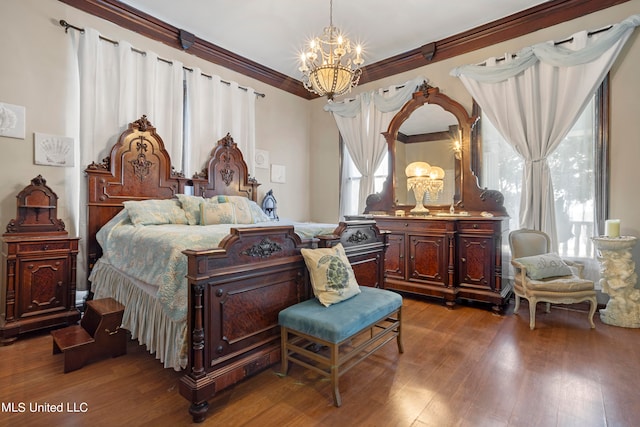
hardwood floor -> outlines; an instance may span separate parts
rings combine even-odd
[[[404,354],[398,355],[395,344],[388,345],[341,377],[342,408],[334,408],[328,381],[298,366],[292,366],[287,377],[280,376],[276,365],[216,396],[211,402],[207,419],[202,425],[235,426],[474,426],[640,426],[640,330],[614,327],[601,323],[596,312],[596,330],[590,329],[584,312],[556,306],[549,315],[543,312],[543,303],[538,306],[536,330],[529,331],[528,305],[524,300],[519,317],[512,314],[512,304],[503,317],[482,308],[462,306],[450,311],[440,304],[405,297],[404,320]],[[63,374],[63,355],[51,355],[52,339],[47,332],[20,338],[15,344],[0,348],[0,425],[43,426],[178,426],[191,424],[187,401],[178,394],[177,383],[181,374],[165,368],[142,347],[130,340],[127,355],[90,364],[77,371]],[[66,412],[30,412],[36,404],[61,405]]]

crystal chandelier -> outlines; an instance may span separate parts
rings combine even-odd
[[[303,75],[302,81],[306,89],[321,96],[326,95],[329,100],[333,100],[334,96],[342,95],[357,85],[362,71],[360,67],[364,62],[361,56],[362,50],[360,45],[352,46],[350,40],[341,34],[339,30],[333,26],[332,13],[332,0],[330,0],[330,25],[324,28],[323,35],[310,41],[307,51],[301,54],[301,65],[299,69]]]

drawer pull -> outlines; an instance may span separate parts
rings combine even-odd
[[[47,251],[49,249],[49,245],[44,245],[43,248],[44,251]]]
[[[105,328],[105,331],[109,336],[114,335],[118,333],[120,329],[120,325],[119,327],[118,325],[114,331],[110,331],[110,330]]]
[[[466,258],[462,257],[461,260],[461,262],[465,263],[466,262]]]
[[[473,224],[473,228],[476,229],[480,226],[477,224]]]

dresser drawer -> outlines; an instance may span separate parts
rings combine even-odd
[[[453,231],[453,223],[451,222],[435,220],[408,218],[402,218],[404,219],[390,220],[376,220],[378,227],[382,230],[388,230],[394,232],[404,232],[406,231],[411,232],[442,233],[449,231]]]
[[[18,253],[39,252],[47,251],[62,250],[70,250],[71,246],[70,241],[43,241],[39,242],[23,242],[19,243]]]
[[[459,221],[458,226],[458,232],[473,232],[492,231],[501,229],[499,223],[492,221]]]

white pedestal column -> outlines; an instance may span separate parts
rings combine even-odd
[[[599,282],[603,292],[608,294],[610,298],[605,309],[600,310],[600,317],[602,322],[610,325],[633,328],[640,328],[640,289],[635,288],[637,277],[635,270],[635,264],[632,258],[631,250],[635,245],[638,238],[631,236],[624,236],[612,238],[602,236],[592,238],[598,251],[598,258],[601,268],[601,278]]]

